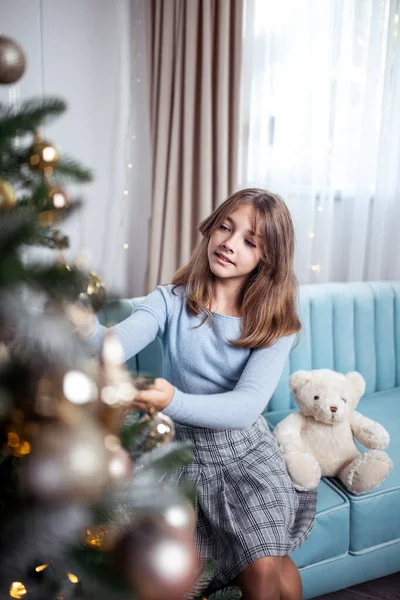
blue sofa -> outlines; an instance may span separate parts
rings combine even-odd
[[[305,599],[341,589],[368,580],[380,577],[400,570],[400,282],[364,282],[360,283],[333,283],[300,286],[300,315],[303,326],[299,345],[291,351],[279,384],[265,411],[265,417],[272,428],[296,407],[288,385],[289,374],[300,369],[328,368],[345,373],[351,370],[358,370],[366,380],[366,392],[357,409],[366,416],[383,424],[390,433],[391,441],[388,452],[394,463],[393,471],[381,487],[374,491],[360,496],[351,495],[336,479],[323,479],[319,485],[317,513],[314,526],[308,540],[291,555],[301,572]],[[146,372],[160,377],[162,373],[162,353],[160,343],[157,339],[127,363],[133,373]],[[140,298],[115,302],[106,306],[100,319],[110,325],[123,319],[131,313]]]

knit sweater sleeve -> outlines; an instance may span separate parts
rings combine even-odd
[[[294,340],[294,335],[281,337],[276,343],[265,349],[252,350],[238,383],[232,391],[222,393],[203,395],[183,393],[176,388],[171,403],[162,411],[178,423],[194,426],[215,429],[246,429],[254,423],[266,407],[278,383]]]
[[[158,336],[162,335],[166,325],[167,317],[172,299],[170,289],[165,286],[158,286],[154,291],[144,298],[142,302],[135,307],[131,315],[120,323],[109,328],[101,325],[96,316],[96,324],[94,333],[85,340],[94,349],[97,354],[101,353],[104,340],[107,331],[112,331],[120,342],[123,348],[124,362],[139,352]]]

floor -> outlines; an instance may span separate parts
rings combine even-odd
[[[367,582],[342,590],[324,595],[314,599],[315,600],[393,600],[400,600],[400,572],[378,579]]]

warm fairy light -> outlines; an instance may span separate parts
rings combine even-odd
[[[133,135],[132,138],[132,140],[135,140],[136,139],[136,135]]]
[[[126,196],[128,195],[128,190],[124,190],[123,194]]]
[[[397,13],[394,18],[394,22],[397,23],[399,22],[399,16]]]
[[[321,212],[323,211],[323,207],[322,206],[318,206],[318,211]]]
[[[27,592],[27,591],[24,585],[20,582],[13,582],[10,587],[10,596],[14,598],[22,598]]]
[[[71,573],[67,573],[68,579],[69,579],[71,583],[75,584],[78,583],[79,580],[77,576]]]
[[[309,234],[309,238],[312,239],[315,237],[315,233],[314,232],[310,232]]]
[[[30,442],[25,441],[24,440],[18,448],[18,451],[21,456],[26,455],[30,453],[31,447],[29,443]]]
[[[10,447],[15,448],[19,446],[20,444],[20,439],[18,435],[14,432],[8,432],[8,440],[7,442]]]
[[[129,248],[129,244],[128,243],[124,243],[123,246],[124,249],[128,249]]]
[[[133,164],[131,163],[130,164],[129,162],[128,167],[130,170],[133,166]]]
[[[319,264],[314,264],[316,265],[312,265],[311,268],[312,271],[319,272],[321,268]]]
[[[44,564],[40,565],[35,568],[35,571],[40,572],[46,569],[49,565],[47,562],[46,564]]]

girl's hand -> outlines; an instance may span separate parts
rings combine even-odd
[[[158,410],[162,410],[170,404],[175,390],[173,386],[166,380],[162,378],[156,378],[153,385],[147,389],[138,391],[133,402],[133,406],[139,410],[147,412],[152,408]]]

